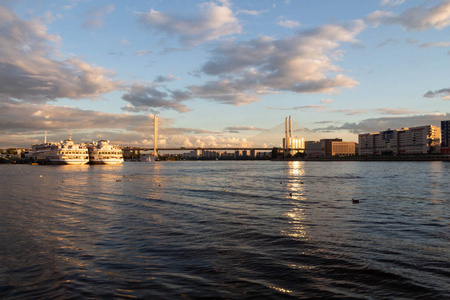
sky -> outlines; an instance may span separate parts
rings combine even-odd
[[[27,147],[42,142],[47,131],[47,141],[57,141],[68,138],[70,132],[77,143],[106,139],[123,146],[153,146],[153,120],[155,113],[159,118],[158,146],[163,147],[234,147],[242,146],[281,147],[285,117],[291,116],[294,123],[294,137],[316,140],[323,138],[341,138],[347,141],[358,141],[358,134],[396,128],[430,125],[440,126],[440,121],[450,119],[450,0],[284,0],[280,1],[254,0],[245,1],[137,0],[130,1],[112,0],[0,0],[0,147]]]

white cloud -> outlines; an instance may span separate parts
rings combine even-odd
[[[381,114],[390,115],[403,115],[416,114],[421,112],[419,111],[408,108],[403,108],[399,107],[401,108],[381,108],[375,109],[375,111]]]
[[[163,76],[162,75],[158,76],[157,77],[154,82],[159,83],[168,82],[177,81],[175,80],[180,80],[180,78],[173,76],[175,75],[170,74],[169,75]]]
[[[229,127],[227,127],[223,130],[226,132],[233,133],[239,133],[242,131],[264,131],[267,129],[251,126],[233,126]]]
[[[322,99],[321,98],[320,103],[325,104],[329,104],[333,102],[333,100],[328,98],[329,99]]]
[[[123,38],[120,42],[121,45],[125,46],[129,46],[130,44],[130,42],[128,40],[124,39]]]
[[[107,14],[109,14],[114,11],[114,5],[105,5],[107,6],[97,7],[95,8],[90,11],[89,12],[85,21],[83,22],[82,27],[84,28],[93,29],[100,28],[102,27],[104,23],[104,19]]]
[[[0,111],[3,115],[0,119],[0,147],[29,147],[33,144],[43,142],[44,131],[48,131],[48,140],[56,142],[67,137],[69,132],[73,132],[73,138],[78,142],[87,142],[102,139],[110,139],[114,144],[148,146],[153,145],[152,135],[148,133],[153,131],[153,114],[147,114],[107,113],[63,106],[19,102],[0,97]],[[160,117],[159,122],[160,130],[160,146],[195,147],[204,146],[230,147],[252,145],[247,139],[228,137],[216,137],[221,132],[192,128],[177,128],[171,127],[174,120]]]
[[[450,88],[445,88],[432,92],[434,91],[429,91],[422,97],[430,98],[434,98],[432,97],[438,96],[440,95],[442,100],[450,100]]]
[[[404,0],[381,0],[381,5],[385,5],[396,6],[404,3],[406,1]]]
[[[43,102],[59,98],[71,98],[75,99],[86,98],[95,98],[102,94],[115,90],[120,83],[112,80],[113,73],[100,67],[92,66],[76,57],[71,57],[64,60],[57,60],[53,58],[61,56],[57,49],[58,44],[62,42],[59,36],[47,33],[47,28],[37,19],[28,21],[19,19],[16,15],[9,10],[0,6],[0,46],[0,94],[25,101],[32,101]]]
[[[424,43],[420,45],[419,46],[419,47],[424,48],[437,47],[441,47],[445,48],[450,47],[450,42],[435,42],[433,43]]]
[[[338,113],[343,113],[343,114],[351,116],[356,115],[367,113],[369,111],[366,109],[334,109],[336,110],[332,110],[329,112]]]
[[[258,16],[268,11],[266,10],[257,11],[255,10],[240,10],[235,13],[237,14],[245,14],[249,15]]]
[[[177,36],[182,44],[189,46],[194,46],[229,35],[240,33],[242,28],[227,2],[223,2],[222,5],[212,2],[206,2],[200,5],[200,11],[197,15],[189,16],[168,15],[152,9],[149,13],[139,13],[139,22],[149,29],[163,32],[167,34]]]
[[[283,17],[284,18],[280,18],[276,23],[277,25],[288,28],[295,28],[301,26],[300,22],[291,20],[289,20]]]
[[[441,121],[449,118],[450,114],[437,114],[433,114],[419,115],[399,117],[399,116],[376,118],[372,118],[363,120],[358,123],[346,123],[340,126],[330,126],[322,128],[318,128],[315,130],[322,131],[339,131],[344,130],[348,131],[352,133],[358,134],[370,132],[377,132],[385,130],[389,128],[395,129],[393,128],[399,129],[405,127],[415,127],[425,125],[429,125],[440,126]]]
[[[125,129],[134,130],[143,124],[149,122],[149,117],[142,115],[118,114],[108,113],[86,110],[64,106],[42,104],[26,103],[10,100],[0,96],[0,110],[2,113],[2,118],[0,118],[0,127],[3,133],[8,132],[12,132],[26,134],[31,134],[47,130],[55,132],[66,131],[75,128],[78,130],[89,129],[96,130],[103,129],[120,130]]]
[[[211,81],[201,86],[189,86],[194,95],[229,104],[240,105],[258,101],[260,95],[282,91],[289,91],[297,93],[337,93],[340,89],[353,87],[358,84],[355,80],[343,74],[341,69],[333,63],[344,53],[339,49],[342,43],[356,43],[355,37],[364,27],[364,23],[360,20],[342,25],[326,25],[282,39],[276,39],[269,37],[263,36],[253,40],[233,43],[229,42],[218,47],[211,51],[213,57],[204,64],[201,70],[204,74],[221,77],[216,81]]]
[[[442,0],[437,6],[427,7],[424,5],[418,6],[408,9],[398,16],[392,12],[382,11],[376,11],[370,14],[366,18],[366,20],[376,25],[381,24],[386,24],[390,25],[395,24],[399,24],[407,30],[416,31],[424,31],[432,28],[437,29],[442,29],[450,25],[450,0]]]
[[[146,50],[140,50],[135,53],[137,56],[141,56],[146,55],[152,53],[152,51]]]
[[[152,86],[145,86],[140,84],[135,83],[131,87],[129,92],[124,94],[122,97],[123,100],[129,102],[132,106],[128,105],[122,108],[123,110],[132,112],[149,111],[154,111],[154,109],[171,109],[180,112],[184,112],[191,111],[186,106],[178,101],[176,101],[174,95],[169,93],[160,91],[158,87]]]
[[[234,80],[232,81],[224,79],[225,80],[212,81],[208,82],[203,85],[194,85],[187,88],[192,92],[193,96],[205,99],[210,100],[216,101],[225,104],[230,104],[234,105],[239,106],[250,103],[259,101],[258,93],[254,90],[250,90],[251,88],[242,81],[238,80]]]

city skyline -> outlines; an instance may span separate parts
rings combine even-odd
[[[292,135],[306,140],[338,137],[350,141],[358,141],[358,134],[396,128],[430,125],[439,126],[441,121],[450,119],[450,84],[446,73],[450,66],[450,0],[410,1],[406,0],[340,1],[171,1],[16,1],[2,0],[0,4],[0,147],[28,147],[43,140],[44,132],[48,131],[48,140],[56,141],[68,137],[70,131],[76,141],[107,139],[117,144],[153,146],[153,118],[156,113],[160,121],[159,146],[201,147],[224,146],[281,146],[284,126],[278,137],[266,141],[266,145],[256,145],[250,139],[282,123],[289,114],[302,129]]]

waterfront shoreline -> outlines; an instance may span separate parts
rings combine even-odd
[[[389,161],[433,161],[450,161],[450,155],[409,155],[387,156],[382,156],[357,156],[335,157],[311,158],[299,157],[279,158],[273,159],[254,159],[250,158],[246,159],[242,158],[238,159],[220,159],[217,161],[285,161],[322,161],[326,162],[335,161],[378,161],[382,162]],[[15,160],[7,159],[3,159],[0,163],[5,164],[31,164],[30,160],[24,159],[13,159]],[[196,160],[177,160],[180,161],[212,161],[214,160],[202,159]],[[124,160],[127,161],[138,162],[140,161]]]
[[[274,161],[385,161],[445,161],[450,161],[450,155],[400,155],[398,156],[362,156],[340,157],[335,157],[313,158],[298,158],[294,157],[288,158],[282,158],[271,160]]]

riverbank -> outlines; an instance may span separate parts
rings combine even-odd
[[[304,157],[296,158],[298,157],[284,158],[279,158],[274,160],[287,161],[450,161],[450,155],[396,155],[398,156],[390,155],[377,155],[375,156],[356,156],[334,157],[315,158],[309,157]]]

